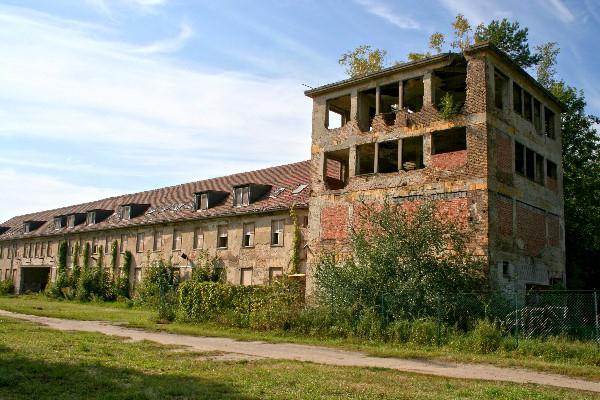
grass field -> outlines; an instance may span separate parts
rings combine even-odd
[[[174,323],[168,324],[156,324],[156,312],[135,307],[129,308],[123,303],[81,303],[52,300],[40,295],[13,297],[0,297],[0,309],[36,315],[85,320],[100,320],[124,323],[128,326],[200,336],[219,336],[230,337],[242,340],[256,340],[316,344],[364,351],[370,354],[384,357],[427,358],[466,362],[481,362],[504,366],[516,366],[580,377],[596,380],[600,380],[600,350],[594,344],[559,341],[555,340],[546,342],[522,340],[518,349],[513,351],[500,351],[490,354],[479,354],[458,349],[451,345],[436,347],[369,342],[357,339],[339,339],[308,337],[282,331],[272,332],[257,332],[246,329],[228,328],[207,323],[203,324]]]
[[[473,381],[424,376],[379,369],[322,366],[308,363],[270,360],[214,361],[202,353],[176,352],[174,348],[147,342],[130,343],[118,338],[92,333],[54,331],[37,325],[8,318],[0,318],[0,398],[5,399],[183,399],[445,399],[592,399],[600,397],[590,393],[535,386]]]

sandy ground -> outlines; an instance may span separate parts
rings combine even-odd
[[[456,378],[511,382],[518,383],[530,383],[596,392],[600,392],[600,383],[558,375],[517,368],[505,368],[482,364],[466,364],[440,361],[373,357],[360,352],[341,350],[318,346],[282,343],[270,343],[255,341],[238,341],[230,338],[210,337],[200,337],[160,332],[154,332],[128,328],[101,321],[83,321],[34,316],[0,310],[0,316],[16,318],[41,324],[57,330],[95,332],[127,338],[134,341],[148,340],[162,344],[183,346],[187,351],[218,352],[230,355],[215,358],[235,360],[265,358],[292,360],[331,365],[365,367],[378,367],[423,374]]]

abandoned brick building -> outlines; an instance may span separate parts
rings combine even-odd
[[[58,243],[64,239],[72,250],[74,242],[90,242],[94,258],[103,246],[105,253],[111,242],[117,240],[121,254],[128,249],[135,255],[130,280],[138,283],[149,258],[168,257],[185,272],[200,248],[221,256],[228,281],[240,284],[262,284],[290,271],[293,225],[288,211],[294,206],[303,239],[300,272],[305,273],[308,286],[313,287],[311,268],[319,251],[347,240],[350,228],[358,222],[361,208],[385,202],[402,203],[431,198],[447,218],[468,220],[476,225],[478,253],[487,258],[491,282],[499,288],[520,290],[565,281],[565,258],[560,123],[561,104],[535,80],[492,46],[484,44],[469,48],[462,54],[442,54],[385,69],[376,73],[319,87],[305,92],[313,101],[311,160],[288,165],[197,182],[16,217],[0,225],[0,278],[13,279],[19,290],[38,290],[55,275]],[[450,93],[458,111],[445,119],[439,111],[441,98]]]

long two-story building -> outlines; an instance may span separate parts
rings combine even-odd
[[[135,256],[131,282],[139,282],[149,258],[172,258],[174,265],[188,266],[200,249],[219,255],[231,284],[266,284],[279,275],[289,273],[293,230],[289,209],[295,207],[303,239],[300,272],[305,274],[309,290],[312,286],[312,266],[321,250],[345,244],[351,228],[360,222],[361,210],[386,202],[401,203],[430,199],[439,204],[445,218],[467,220],[475,226],[478,253],[487,259],[489,279],[498,288],[516,291],[565,281],[565,257],[560,122],[561,104],[534,79],[493,46],[484,44],[471,47],[462,54],[446,53],[395,66],[370,75],[325,85],[305,92],[313,100],[311,160],[303,162],[165,188],[15,217],[0,225],[0,278],[13,279],[19,290],[40,290],[55,274],[58,242],[66,241],[72,250],[75,242],[89,242],[94,253],[105,251],[115,239],[122,253],[129,249]],[[440,100],[451,97],[453,113],[440,113]]]

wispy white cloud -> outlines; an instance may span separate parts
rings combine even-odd
[[[439,0],[441,4],[453,14],[450,18],[451,20],[456,13],[463,14],[470,22],[474,26],[482,22],[487,22],[492,19],[503,18],[508,18],[512,17],[512,11],[503,8],[503,3],[501,2],[490,0],[481,0],[477,1],[467,0]]]
[[[355,0],[356,3],[364,7],[366,11],[402,29],[420,29],[422,28],[420,23],[412,18],[394,11],[390,6],[377,0]]]
[[[24,183],[35,188],[35,194],[31,193],[26,190],[6,190],[0,191],[0,221],[5,221],[14,216],[41,210],[52,209],[60,207],[94,200],[119,194],[113,189],[82,185],[76,185],[57,178],[46,175],[26,173],[12,169],[0,169],[0,181],[3,187],[22,188]]]
[[[112,18],[114,15],[114,8],[119,8],[124,6],[145,13],[154,13],[161,7],[167,4],[170,0],[85,0],[86,5],[87,4],[98,13]]]
[[[567,23],[571,23],[575,21],[575,16],[565,4],[560,0],[545,0],[542,4],[547,4],[551,6],[550,8],[554,15],[559,18],[562,22]]]
[[[110,188],[126,188],[127,192],[141,188],[131,176],[146,176],[162,182],[178,183],[305,159],[309,154],[311,102],[304,96],[299,82],[285,78],[270,79],[229,71],[207,70],[198,65],[185,67],[172,60],[150,53],[135,53],[136,45],[106,39],[97,31],[88,29],[70,21],[47,17],[0,5],[0,121],[0,145],[17,140],[52,143],[66,155],[74,153],[94,167],[107,162],[103,152],[110,152],[111,172],[126,171],[111,178]],[[19,194],[1,194],[2,213],[16,214],[50,206],[38,202],[40,195],[57,200],[79,201],[77,185],[56,178],[63,173],[57,168],[28,165],[21,169],[40,171],[36,179],[50,181],[41,195],[36,185],[15,185],[16,176],[22,175],[22,183],[33,177],[19,169],[0,174],[0,187],[20,187]],[[105,195],[101,191],[83,190],[93,198]],[[82,168],[79,178],[93,175]],[[151,180],[145,180],[143,188],[151,188]],[[16,157],[5,152],[7,159]],[[59,157],[48,162],[61,162]]]
[[[185,22],[183,22],[180,27],[180,33],[175,37],[161,40],[136,48],[135,52],[144,54],[161,53],[171,53],[180,50],[184,45],[193,35],[193,30],[189,24]]]

